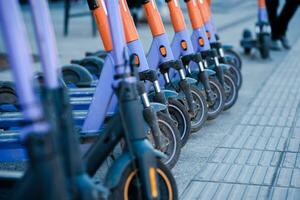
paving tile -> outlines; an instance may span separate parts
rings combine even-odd
[[[295,166],[296,168],[300,168],[300,155],[298,152],[297,155]]]
[[[282,167],[287,168],[294,168],[295,166],[296,161],[297,157],[297,155],[298,154],[294,153],[287,152],[284,156],[283,160]]]
[[[243,166],[244,165],[231,165],[231,166],[224,178],[224,182],[236,182],[242,170]]]
[[[183,191],[182,198],[180,199],[189,200],[197,200],[200,194],[205,187],[207,183],[206,182],[192,181],[191,182],[184,192]]]
[[[237,183],[242,183],[249,184],[251,178],[254,172],[255,168],[255,166],[251,166],[245,165],[239,175],[238,180],[237,178]]]
[[[287,190],[289,189],[285,188],[275,187],[277,188],[274,188],[272,196],[272,200],[282,200],[286,199],[287,195]]]
[[[205,167],[204,165],[204,169],[203,167],[200,172],[195,178],[195,179],[200,180],[210,180],[210,179],[213,175],[215,171],[218,167],[218,164],[212,163],[208,163]]]
[[[259,192],[259,186],[248,186],[246,189],[244,194],[242,198],[244,199],[251,200],[256,200]]]
[[[300,188],[300,169],[293,169],[292,179],[291,184],[292,187],[295,187]],[[299,197],[300,199],[300,196]]]
[[[246,163],[248,159],[251,154],[251,150],[242,149],[239,153],[238,157],[235,162],[235,163],[240,164],[238,163],[242,164]]]
[[[220,200],[229,199],[228,197],[230,192],[231,192],[233,185],[231,184],[220,184],[213,198],[215,200]]]
[[[198,199],[208,200],[213,199],[213,197],[215,194],[218,188],[219,184],[215,183],[207,183],[205,188],[202,191],[198,197]]]
[[[257,184],[262,185],[264,181],[264,179],[267,173],[268,169],[268,167],[265,167],[257,166],[250,181],[251,184]]]
[[[288,189],[287,200],[298,200],[300,196],[300,189],[292,188],[290,188]]]
[[[231,149],[230,149],[224,158],[223,162],[226,163],[234,163],[234,162],[238,156],[239,155],[239,151],[241,150]]]
[[[262,155],[262,151],[253,150],[250,155],[246,163],[246,164],[251,165],[256,165],[258,164],[260,159]]]
[[[280,138],[280,139],[277,146],[275,150],[278,151],[284,151],[287,140],[287,138]]]
[[[291,136],[293,138],[300,138],[300,128],[294,128],[294,129]]]
[[[276,186],[287,187],[289,187],[291,182],[292,177],[293,169],[285,168],[280,168],[279,174],[277,180]]]
[[[222,162],[225,157],[229,151],[231,149],[223,148],[217,148],[209,160],[210,162],[214,162],[217,163]]]
[[[261,158],[259,162],[259,165],[264,166],[272,166],[271,163],[273,159],[275,153],[279,153],[278,152],[268,151],[264,151],[262,154]]]
[[[288,143],[288,149],[286,150],[293,152],[299,152],[300,140],[300,139],[290,139]]]
[[[257,198],[258,200],[267,199],[269,192],[270,188],[269,190],[269,187],[263,186],[261,186],[259,191],[258,194]]]
[[[245,185],[234,184],[230,193],[228,197],[228,199],[241,200],[245,191],[247,186]]]
[[[215,171],[211,178],[209,180],[221,182],[225,179],[224,178],[229,170],[231,166],[230,164],[219,164],[217,169]]]
[[[268,186],[272,185],[273,178],[276,171],[276,168],[274,167],[269,167],[264,178],[263,185],[270,185]]]

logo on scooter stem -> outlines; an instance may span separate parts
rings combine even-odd
[[[205,43],[203,38],[201,37],[199,37],[198,40],[199,45],[202,47],[203,47]]]
[[[187,42],[184,40],[182,40],[180,44],[181,44],[181,48],[185,51],[187,50]]]
[[[159,47],[159,50],[162,56],[165,57],[166,57],[167,53],[166,47],[162,45]]]

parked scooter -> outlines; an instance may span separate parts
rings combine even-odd
[[[251,50],[255,48],[259,50],[260,54],[263,59],[266,59],[270,57],[270,50],[271,32],[270,23],[269,25],[266,7],[265,0],[258,0],[258,20],[255,25],[256,38],[257,39],[253,38],[251,31],[249,29],[245,29],[243,33],[241,42],[240,43],[241,45],[244,49],[244,53],[248,55],[251,54]]]

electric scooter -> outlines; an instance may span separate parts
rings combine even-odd
[[[211,49],[210,42],[207,36],[205,24],[202,19],[200,11],[196,1],[194,0],[190,0],[185,2],[186,4],[193,30],[191,37],[192,42],[194,48],[196,52],[201,52],[201,55],[204,60],[204,67],[211,69],[216,72],[216,76],[222,87],[224,91],[225,97],[224,110],[231,108],[235,103],[238,97],[238,90],[233,78],[229,72],[229,68],[233,67],[219,62],[219,57],[216,49]]]
[[[118,35],[113,40],[114,47],[113,51],[117,62],[114,75],[114,84],[119,100],[119,112],[111,122],[103,135],[88,153],[86,157],[88,162],[93,158],[92,163],[87,162],[87,171],[90,175],[95,173],[91,165],[97,169],[104,160],[103,152],[111,151],[114,146],[110,139],[116,142],[125,136],[126,148],[121,156],[110,169],[105,184],[97,186],[90,179],[84,170],[80,157],[76,151],[79,147],[76,143],[71,117],[70,107],[67,100],[68,95],[64,95],[63,90],[55,76],[58,70],[54,68],[45,70],[45,75],[48,79],[44,92],[45,111],[49,116],[50,125],[58,133],[53,135],[58,137],[52,140],[45,134],[29,134],[33,132],[45,133],[49,126],[43,126],[38,107],[33,94],[31,73],[26,72],[31,66],[29,55],[25,60],[26,51],[20,50],[27,47],[25,37],[20,36],[23,30],[20,20],[20,14],[16,2],[9,4],[12,9],[4,9],[4,1],[0,1],[1,5],[2,22],[2,28],[5,32],[6,45],[10,51],[11,61],[16,79],[21,79],[17,87],[17,91],[22,91],[24,95],[20,92],[24,111],[31,123],[27,127],[33,128],[23,130],[29,131],[28,145],[33,159],[32,164],[34,171],[30,170],[24,175],[24,179],[19,184],[11,199],[84,199],[97,199],[101,198],[124,199],[130,198],[135,199],[177,199],[177,191],[175,183],[170,173],[156,158],[155,153],[147,142],[143,126],[144,125],[136,89],[136,79],[133,75],[133,69],[128,64],[124,39],[122,35],[122,26],[118,12],[111,12],[119,9],[117,1],[107,1],[108,14],[112,30]],[[48,28],[51,24],[45,23],[45,19],[49,19],[49,14],[45,8],[46,2],[36,1],[31,1],[33,11],[37,10],[42,11],[35,13]],[[63,171],[59,165],[52,142],[58,143],[58,151],[62,154]],[[8,29],[12,18],[16,21],[14,29]],[[90,8],[97,9],[97,3],[89,1]],[[24,61],[27,61],[28,69],[23,68]],[[17,36],[19,39],[17,44],[12,36]],[[96,158],[92,156],[94,152],[98,150]],[[58,57],[48,56],[56,61]],[[32,188],[39,189],[32,193]],[[116,126],[120,121],[125,122]],[[98,154],[101,148],[102,153]],[[66,183],[66,187],[61,186]],[[50,34],[54,35],[52,30]]]
[[[248,55],[251,53],[252,49],[256,48],[259,50],[260,54],[263,59],[266,59],[270,57],[270,48],[269,50],[270,44],[271,30],[270,25],[268,21],[268,19],[266,7],[265,0],[258,0],[258,20],[255,26],[256,35],[256,39],[254,39],[250,30],[249,29],[245,29],[243,33],[241,42],[240,43],[241,45],[244,49],[244,53]]]

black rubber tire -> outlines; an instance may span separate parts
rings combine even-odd
[[[170,98],[172,99],[168,99],[168,110],[173,120],[175,120],[177,123],[177,127],[180,134],[181,143],[181,147],[183,147],[187,142],[191,133],[191,120],[188,112],[185,106],[177,100]]]
[[[144,193],[141,188],[141,183],[133,183],[138,181],[136,174],[137,174],[138,170],[133,167],[135,165],[131,164],[130,166],[126,168],[120,178],[119,182],[115,188],[111,188],[111,194],[110,199],[117,200],[122,200],[126,199],[131,200],[143,200],[147,198],[143,195]],[[167,199],[174,200],[178,200],[178,192],[176,182],[170,170],[163,164],[157,159],[157,168],[156,170],[158,175],[159,183],[159,193],[160,197],[159,199],[163,200]],[[110,177],[106,177],[109,179]]]
[[[240,70],[235,66],[230,64],[231,68],[230,66],[229,72],[233,79],[239,91],[240,87],[241,88],[243,81],[243,77]]]
[[[181,150],[181,143],[180,134],[172,119],[168,116],[162,112],[158,112],[157,115],[159,128],[164,137],[168,139],[168,142],[166,147],[162,146],[159,150],[163,152],[164,154],[168,156],[168,158],[162,158],[161,160],[168,168],[172,169],[176,164],[179,158]]]
[[[236,102],[238,98],[238,90],[236,84],[234,82],[233,78],[226,74],[224,74],[224,80],[225,84],[230,87],[230,91],[229,92],[225,92],[225,98],[224,111],[230,109]]]
[[[223,110],[225,101],[225,95],[224,90],[222,86],[219,81],[218,81],[216,77],[210,77],[209,80],[210,85],[212,90],[217,96],[217,101],[212,105],[208,105],[208,120],[212,120],[216,118]]]
[[[224,50],[225,55],[228,55],[232,57],[234,61],[235,66],[239,68],[240,69],[242,69],[242,60],[240,56],[237,52],[232,49],[225,49],[225,52]],[[249,54],[251,50],[252,49],[250,49]]]
[[[198,87],[194,85],[190,85],[190,87],[192,95],[194,101],[197,105],[198,106],[197,111],[193,117],[191,117],[191,130],[192,132],[196,132],[200,130],[207,119],[207,114],[208,110],[206,100],[206,98]]]
[[[270,44],[270,36],[265,34],[263,35],[261,35],[260,38],[260,45],[259,49],[261,57],[264,59],[265,59],[269,58],[270,54],[270,48],[269,50]]]
[[[3,104],[17,104],[17,96],[15,90],[10,82],[1,82],[0,85],[0,105]]]

